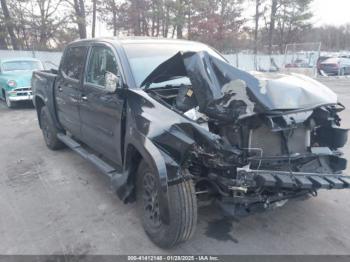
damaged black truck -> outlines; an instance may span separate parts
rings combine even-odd
[[[213,201],[231,215],[245,215],[255,211],[280,206],[289,199],[316,196],[319,189],[341,189],[350,187],[350,178],[342,174],[347,162],[340,150],[346,143],[348,130],[340,128],[341,119],[338,114],[344,108],[330,89],[312,79],[298,75],[248,73],[231,66],[222,55],[204,44],[180,40],[103,38],[75,41],[66,47],[58,70],[34,72],[32,82],[34,101],[46,145],[54,151],[66,145],[94,164],[105,174],[111,178],[111,183],[120,198],[126,203],[136,201],[145,231],[152,241],[162,247],[171,247],[190,238],[196,228],[197,214],[197,203]]]

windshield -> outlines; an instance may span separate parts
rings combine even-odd
[[[124,46],[131,68],[136,83],[139,87],[144,79],[158,66],[162,63],[170,58],[180,51],[186,52],[187,51],[192,51],[196,52],[201,51],[206,51],[210,54],[224,61],[224,58],[218,53],[209,47],[203,44],[198,43],[186,42],[180,43],[139,43],[125,44]],[[173,79],[165,82],[159,83],[153,83],[150,87],[154,88],[169,85],[173,85],[190,84],[190,80],[186,77],[180,77],[182,78]]]
[[[43,67],[40,61],[8,61],[10,62],[6,62],[2,63],[2,70],[5,71],[9,71],[26,70],[39,70],[43,69]]]

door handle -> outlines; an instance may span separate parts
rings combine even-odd
[[[82,95],[81,100],[85,102],[85,101],[89,101],[88,100],[87,96],[83,96]]]

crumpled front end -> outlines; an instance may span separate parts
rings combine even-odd
[[[341,189],[350,187],[350,178],[341,174],[346,168],[347,162],[340,150],[346,143],[348,130],[340,127],[341,120],[338,113],[345,108],[337,102],[337,96],[329,89],[316,81],[299,76],[274,75],[273,79],[265,76],[257,77],[237,69],[227,63],[204,52],[179,53],[156,68],[143,82],[146,92],[154,98],[191,121],[173,124],[167,131],[153,138],[154,142],[174,159],[182,169],[188,169],[196,186],[198,200],[216,199],[225,210],[236,213],[248,213],[256,209],[279,206],[289,199],[317,195],[318,189]],[[155,89],[149,88],[151,83],[167,81],[179,77],[189,77],[191,85],[169,86]],[[169,179],[170,183],[178,182],[177,177]]]

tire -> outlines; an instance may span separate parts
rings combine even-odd
[[[339,76],[344,76],[345,74],[345,69],[343,68],[341,68],[339,72]]]
[[[194,186],[191,180],[186,181],[179,184],[173,185],[168,187],[169,206],[170,218],[169,224],[165,224],[161,221],[159,211],[159,198],[160,186],[159,179],[149,166],[142,160],[138,169],[136,191],[137,205],[144,229],[149,238],[158,246],[162,248],[170,248],[191,238],[195,230],[197,222],[197,203]]]
[[[44,138],[46,144],[48,148],[52,150],[56,150],[64,148],[66,146],[57,138],[58,130],[55,126],[52,119],[48,109],[45,105],[41,108],[40,115],[40,124]]]
[[[15,108],[15,103],[10,100],[9,99],[7,94],[6,93],[5,91],[4,96],[5,102],[8,108]]]

